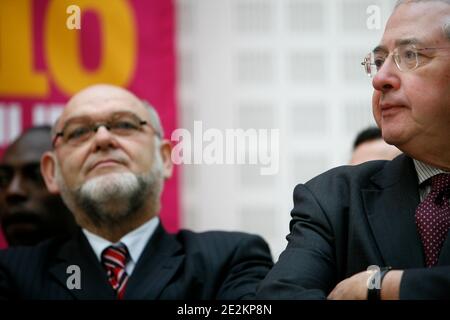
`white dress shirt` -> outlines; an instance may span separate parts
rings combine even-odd
[[[159,217],[154,217],[136,229],[135,229],[124,236],[117,242],[113,243],[83,228],[82,230],[84,233],[94,252],[100,262],[101,262],[101,255],[104,249],[111,245],[117,245],[118,243],[122,243],[126,245],[130,254],[130,260],[126,266],[126,271],[129,276],[131,275],[144,249],[159,223]]]

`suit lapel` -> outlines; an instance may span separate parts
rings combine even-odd
[[[163,228],[160,223],[145,248],[129,280],[125,294],[125,299],[156,299],[161,293],[180,266],[184,258],[184,254],[182,253],[180,244],[178,243],[173,235],[169,235]]]
[[[401,155],[392,161],[386,164],[383,170],[374,175],[371,180],[373,184],[367,188],[361,190],[366,213],[375,239],[385,264],[397,268],[407,268],[424,266],[424,257],[422,245],[417,230],[414,217],[416,208],[419,202],[418,184],[417,175],[412,160],[405,155]]]
[[[57,254],[55,261],[52,262],[49,268],[49,272],[56,278],[61,285],[69,291],[77,299],[115,299],[115,294],[108,282],[106,272],[102,268],[90,245],[80,229],[72,239],[61,248]],[[67,273],[67,269],[71,264],[79,267],[81,279],[81,289],[69,289],[67,286],[67,280],[73,273]]]

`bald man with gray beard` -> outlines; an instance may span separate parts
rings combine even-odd
[[[184,229],[172,235],[166,232],[158,216],[161,206],[160,199],[165,179],[170,178],[173,168],[170,142],[166,140],[156,111],[127,90],[112,85],[100,84],[88,87],[71,98],[53,128],[53,150],[44,154],[41,161],[41,170],[49,192],[60,194],[80,227],[73,238],[67,241],[48,241],[33,249],[9,250],[0,253],[0,297],[26,299],[158,299],[233,300],[253,298],[258,284],[272,266],[272,259],[267,243],[259,236],[236,232],[210,232],[196,233]]]

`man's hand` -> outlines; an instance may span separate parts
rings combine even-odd
[[[340,300],[367,300],[368,285],[368,281],[375,271],[371,270],[369,271],[364,271],[356,274],[338,283],[329,295],[327,299]],[[381,300],[399,300],[399,292],[401,279],[403,272],[402,270],[390,270],[383,279],[381,290]]]
[[[328,299],[337,300],[366,300],[367,298],[368,285],[367,284],[369,279],[375,271],[373,270],[369,270],[358,273],[340,282],[336,286],[328,296]]]

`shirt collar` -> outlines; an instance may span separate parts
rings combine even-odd
[[[449,173],[442,170],[429,165],[417,160],[413,159],[414,164],[418,177],[419,181],[419,185],[436,175],[443,173]]]
[[[130,232],[124,236],[117,242],[113,243],[83,228],[82,230],[86,237],[99,261],[101,261],[101,255],[104,249],[111,245],[119,244],[120,242],[126,245],[130,254],[131,259],[135,264],[138,261],[148,241],[153,234],[159,222],[159,217],[154,217],[139,227]]]

